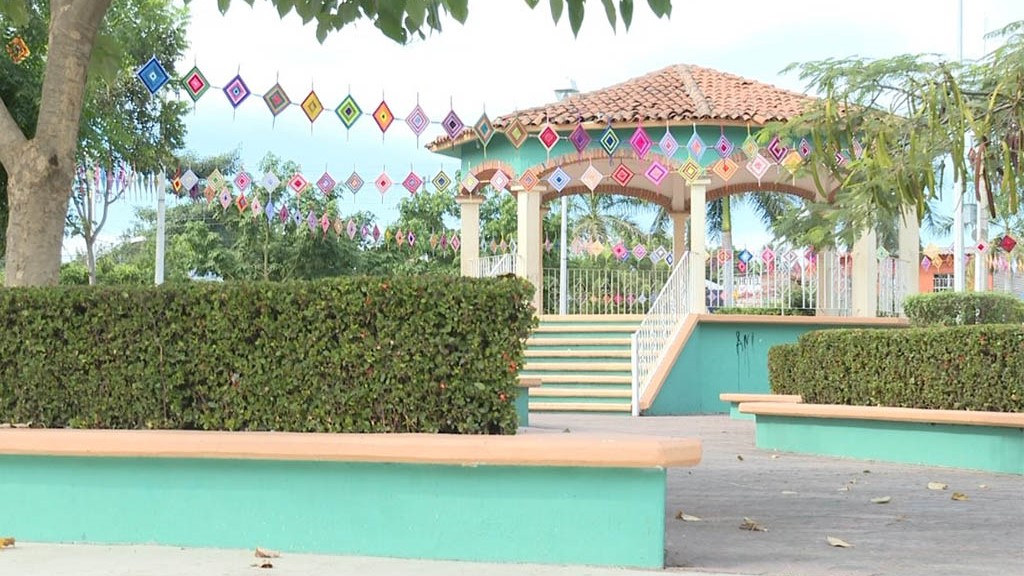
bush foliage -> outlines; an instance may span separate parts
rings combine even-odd
[[[513,403],[525,339],[536,322],[529,301],[533,288],[521,280],[428,276],[392,278],[348,278],[319,282],[219,284],[204,283],[150,287],[69,287],[0,290],[0,312],[7,328],[0,337],[0,422],[27,422],[46,427],[143,428],[357,432],[514,433],[517,423]]]
[[[769,352],[769,376],[773,393],[800,394],[807,403],[858,405],[1013,412],[1024,412],[1024,326],[1006,325],[976,325],[972,326],[893,329],[835,329],[810,332],[802,336],[797,343],[772,347]]]
[[[912,324],[919,326],[938,325],[952,326],[957,325],[1024,323],[1024,303],[1008,294],[988,292],[947,292],[914,295],[907,298],[904,305],[905,312]]]

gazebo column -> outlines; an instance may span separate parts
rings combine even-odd
[[[679,262],[687,250],[686,237],[686,228],[689,217],[689,213],[684,211],[678,212],[673,212],[669,213],[672,223],[673,244],[672,248],[673,262]]]
[[[479,277],[480,207],[484,200],[483,196],[474,196],[460,195],[456,197],[456,201],[460,208],[460,220],[461,224],[460,239],[460,262],[461,276]]]
[[[852,316],[857,317],[877,317],[878,286],[877,237],[875,231],[871,229],[863,234],[854,244],[852,255],[852,269],[851,273],[852,281],[851,299],[852,303]]]
[[[904,297],[920,293],[920,239],[918,214],[915,207],[909,207],[904,210],[898,233],[898,251],[899,259],[904,269],[898,272],[902,275],[901,281],[904,287]],[[902,302],[899,308],[902,309]]]
[[[689,220],[690,238],[689,265],[690,313],[700,314],[706,312],[706,269],[705,265],[706,253],[706,188],[710,181],[709,179],[695,180],[690,187],[690,216]]]
[[[541,200],[545,189],[541,186],[537,186],[530,191],[522,189],[517,190],[517,251],[516,274],[530,281],[536,289],[533,300],[537,315],[543,312],[542,252],[541,241],[542,227],[541,210]]]

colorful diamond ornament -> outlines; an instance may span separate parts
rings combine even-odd
[[[604,176],[601,172],[592,165],[589,165],[582,175],[580,181],[593,193],[603,180]]]
[[[210,87],[208,80],[197,67],[193,67],[193,69],[185,75],[181,82],[182,86],[193,101],[197,102]]]
[[[324,110],[322,103],[314,91],[311,91],[303,101],[301,107],[304,112],[311,123],[315,122],[316,120]]]
[[[442,125],[450,139],[454,139],[461,134],[465,127],[465,125],[454,110],[450,110],[442,122]]]
[[[429,118],[418,103],[413,110],[406,116],[405,122],[412,132],[418,137],[429,127],[430,122]]]
[[[443,193],[452,185],[452,179],[448,176],[444,170],[440,170],[432,180],[432,182],[438,192]]]
[[[402,184],[410,194],[415,195],[423,184],[424,180],[412,171],[411,171],[404,180]]]
[[[519,149],[521,147],[528,137],[528,131],[519,119],[515,118],[505,129],[506,136],[515,149]]]
[[[546,124],[538,135],[538,138],[544,147],[549,153],[559,141],[559,134],[554,130],[550,124]]]
[[[569,139],[578,153],[582,153],[589,145],[592,139],[582,125],[578,123],[573,131],[570,135]]]
[[[613,128],[609,125],[599,139],[599,141],[602,147],[609,156],[612,156],[618,148],[620,144],[620,140]]]
[[[347,129],[351,129],[354,124],[362,115],[362,110],[350,93],[339,105],[335,110],[336,115],[340,119]]]
[[[375,110],[373,114],[374,120],[383,134],[385,133],[394,121],[394,116],[386,102],[382,100],[382,101]]]
[[[171,80],[165,69],[154,55],[149,61],[140,68],[137,74],[140,79],[151,94],[155,94],[159,90]]]
[[[642,159],[646,156],[653,146],[653,142],[647,134],[642,125],[637,127],[630,139],[630,144],[637,156]]]
[[[476,135],[486,148],[494,134],[493,126],[486,113],[483,113],[476,123],[473,128]]]
[[[250,96],[251,92],[240,76],[236,75],[224,88],[223,90],[229,102],[235,109]]]
[[[15,65],[19,64],[27,58],[31,53],[25,41],[20,37],[14,37],[7,45],[5,50]]]
[[[571,180],[570,176],[560,167],[558,167],[550,174],[547,180],[556,191],[560,193],[567,187]]]
[[[337,183],[333,177],[329,173],[325,171],[322,176],[318,179],[316,184],[318,189],[325,195],[330,195],[333,191]]]

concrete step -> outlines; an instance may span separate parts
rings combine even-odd
[[[557,337],[532,337],[525,342],[528,350],[530,347],[561,346],[619,346],[629,348],[632,340],[628,337],[587,337],[585,334],[578,337],[573,336]]]
[[[631,358],[631,350],[627,349],[623,350],[562,350],[527,348],[525,351],[525,358],[604,358]]]
[[[628,388],[623,389],[615,388],[589,388],[585,387],[563,388],[551,387],[547,388],[543,387],[531,389],[529,394],[531,398],[631,398],[631,390]]]
[[[539,402],[529,401],[529,411],[542,412],[607,412],[630,413],[632,408],[627,400],[625,403],[599,403],[577,402]]]
[[[522,367],[522,371],[535,372],[624,372],[629,373],[631,370],[631,362],[623,362],[612,361],[604,362],[582,362],[528,362]]]
[[[593,375],[563,374],[541,374],[539,375],[531,375],[530,378],[539,378],[542,382],[542,386],[557,384],[577,384],[583,386],[587,386],[595,384],[608,384],[631,385],[632,379],[630,375],[613,375],[607,374]]]

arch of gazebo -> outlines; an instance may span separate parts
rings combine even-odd
[[[479,211],[484,185],[510,191],[517,199],[517,274],[542,287],[542,206],[564,195],[587,193],[623,195],[642,199],[667,209],[673,222],[673,252],[677,263],[683,251],[690,253],[691,278],[704,276],[706,245],[706,203],[724,196],[752,192],[785,193],[816,201],[832,201],[837,183],[826,197],[819,192],[807,165],[791,172],[778,159],[758,177],[746,164],[754,157],[739,144],[771,121],[782,121],[798,113],[810,98],[723,73],[691,66],[673,66],[605,89],[498,118],[492,123],[496,136],[483,144],[470,129],[453,139],[441,139],[429,145],[432,150],[459,157],[473,189],[459,182],[457,199],[462,213],[462,273],[477,276],[479,256]],[[877,245],[874,232],[868,232],[853,247],[853,314],[861,316],[875,316],[877,297]],[[919,241],[916,216],[901,222],[900,259],[909,262],[903,284],[912,291],[918,286]],[[697,134],[710,148],[698,156],[700,170],[685,173],[679,170],[695,156],[686,143]],[[642,157],[629,145],[630,136],[641,126],[653,143]],[[610,154],[599,141],[608,129],[616,132],[621,145]],[[703,285],[694,289],[690,310],[701,311],[704,307]],[[670,134],[679,147],[667,156],[658,143]],[[657,162],[666,172],[658,183],[644,175]],[[549,179],[557,169],[567,174],[569,183],[556,187]],[[553,146],[542,145],[540,134],[552,129],[559,137]],[[729,142],[726,155],[711,147],[718,137]],[[626,182],[611,175],[623,166],[633,176]],[[593,166],[602,178],[585,182],[584,173]],[[579,147],[572,134],[586,132],[586,145]],[[731,171],[715,170],[715,163],[730,161]],[[542,311],[542,290],[538,289],[535,304]],[[521,130],[527,135],[515,145],[513,137]],[[689,235],[689,246],[685,242],[685,226],[696,232]],[[640,107],[636,101],[643,98],[650,100]],[[828,183],[825,171],[818,175]]]

